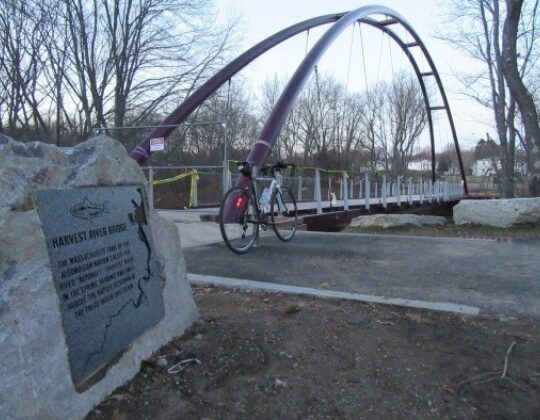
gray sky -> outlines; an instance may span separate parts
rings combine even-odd
[[[427,46],[440,74],[450,102],[461,147],[470,149],[487,130],[493,134],[491,113],[460,93],[461,87],[453,75],[476,65],[450,45],[435,38],[432,34],[442,27],[442,14],[435,0],[376,0],[372,1],[346,0],[215,0],[219,15],[238,14],[242,17],[243,42],[240,51],[245,50],[261,40],[290,25],[312,17],[351,10],[364,6],[374,4],[388,6],[403,16],[412,26]],[[380,80],[390,79],[392,74],[402,68],[413,73],[405,57],[381,32],[363,26],[361,39],[358,28],[346,30],[327,52],[319,64],[320,72],[331,74],[346,84],[351,91],[364,89],[367,81],[369,86]],[[292,74],[305,55],[306,43],[312,46],[329,25],[310,31],[309,38],[301,34],[275,48],[256,61],[243,72],[255,89],[275,74],[285,77]],[[446,123],[441,123],[438,132],[440,146],[452,140]],[[363,57],[366,63],[364,76]]]

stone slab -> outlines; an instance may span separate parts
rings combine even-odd
[[[45,190],[37,190],[36,196],[48,250],[53,279],[60,303],[60,309],[68,350],[72,379],[76,387],[80,388],[114,358],[140,334],[163,318],[164,312],[163,299],[156,274],[155,250],[149,225],[142,186],[113,186],[109,187]]]
[[[453,209],[453,217],[455,225],[475,224],[506,228],[513,225],[524,224],[536,224],[540,223],[540,198],[537,197],[533,198],[500,199],[482,200],[461,200]]]
[[[358,216],[351,220],[350,227],[381,227],[383,228],[409,226],[422,226],[426,225],[431,226],[444,225],[446,222],[446,218],[439,216],[422,215],[408,214],[374,214],[372,215]]]

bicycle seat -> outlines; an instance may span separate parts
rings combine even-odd
[[[252,173],[252,167],[250,163],[246,161],[241,161],[243,162],[236,162],[238,167],[239,172],[243,175],[247,177],[250,177]]]
[[[273,166],[274,169],[285,169],[290,165],[282,161],[277,161]]]

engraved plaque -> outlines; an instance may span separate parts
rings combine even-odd
[[[162,319],[164,312],[163,298],[155,263],[153,242],[147,216],[144,188],[137,186],[112,186],[104,187],[36,191],[36,198],[46,240],[55,287],[60,301],[60,309],[68,350],[72,379],[78,391],[88,386],[86,382],[99,372],[137,337],[150,327]]]

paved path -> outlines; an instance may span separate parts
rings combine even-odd
[[[241,256],[233,254],[222,242],[184,249],[184,253],[189,273],[271,282],[291,285],[377,295],[392,298],[413,299],[438,302],[448,302],[479,307],[483,313],[505,317],[518,316],[540,317],[540,241],[525,241],[501,242],[481,240],[387,236],[298,232],[292,242],[282,243],[272,235],[267,235],[261,239],[260,246]]]
[[[200,215],[205,214],[217,215],[219,210],[216,208],[213,209],[180,210],[157,210],[162,217],[174,222],[180,235],[182,248],[188,248],[222,241],[219,225],[213,222],[200,222]]]

